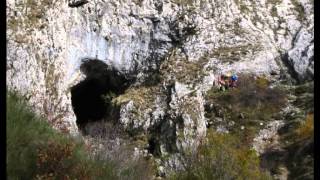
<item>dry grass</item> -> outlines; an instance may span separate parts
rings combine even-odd
[[[309,113],[309,115],[308,113],[304,122],[300,125],[296,131],[296,133],[299,139],[307,139],[313,137],[314,133],[314,115],[313,113]]]
[[[258,51],[260,50],[260,45],[256,45],[248,44],[246,45],[237,46],[227,47],[220,47],[216,49],[213,49],[211,53],[210,51],[209,57],[213,58],[211,57],[217,58],[225,62],[235,62],[240,60],[242,56],[243,57],[246,56],[248,53]],[[236,31],[241,31],[239,26],[238,29],[233,30]],[[242,33],[244,33],[243,31]]]
[[[304,20],[305,16],[304,8],[301,3],[297,0],[291,0],[292,5],[293,3],[294,9],[297,13],[297,19],[300,21]]]
[[[245,14],[251,11],[249,9],[242,1],[243,0],[234,0],[234,1],[239,8],[241,13],[241,14]]]
[[[161,64],[160,69],[160,73],[162,80],[166,80],[174,78],[178,81],[182,83],[192,83],[201,80],[202,77],[206,75],[204,69],[203,69],[208,60],[207,58],[201,58],[197,61],[194,62],[187,59],[178,55],[175,50],[174,50],[168,58]]]
[[[124,103],[126,103],[130,101],[133,101],[135,105],[137,105],[141,110],[148,108],[154,102],[156,93],[160,92],[159,91],[159,87],[155,86],[150,87],[146,87],[140,86],[142,87],[136,87],[127,89],[124,94],[122,94],[119,96],[113,99],[112,101],[115,105],[119,106]]]
[[[173,0],[173,2],[179,5],[187,5],[192,6],[195,1],[196,0]]]

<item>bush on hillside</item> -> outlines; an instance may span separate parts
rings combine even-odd
[[[228,134],[219,134],[209,130],[207,137],[207,142],[199,146],[199,151],[189,160],[185,170],[173,175],[171,178],[181,180],[191,180],[232,179],[271,179],[270,175],[261,169],[260,170],[259,159],[255,152],[247,147],[239,147],[240,139],[235,136]]]
[[[238,113],[242,112],[247,114],[251,118],[263,119],[267,119],[274,113],[280,110],[284,106],[286,101],[284,92],[277,88],[276,87],[272,88],[269,87],[270,84],[268,80],[262,77],[255,78],[251,76],[247,75],[241,75],[238,82],[238,87],[234,89],[231,89],[225,93],[222,93],[215,98],[218,104],[225,106],[231,106],[231,110]]]

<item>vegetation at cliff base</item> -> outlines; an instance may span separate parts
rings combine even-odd
[[[7,125],[7,178],[10,179],[90,179],[94,176],[94,179],[116,179],[115,169],[113,167],[112,162],[103,161],[90,158],[82,141],[73,138],[72,139],[52,129],[46,121],[35,115],[20,96],[9,92],[7,95],[7,117],[6,121]]]
[[[220,179],[252,179],[263,180],[272,179],[270,175],[266,172],[260,168],[259,159],[254,150],[252,150],[248,147],[239,146],[240,142],[240,138],[236,136],[229,134],[221,134],[209,129],[206,142],[200,145],[198,152],[190,158],[187,164],[186,170],[173,175],[172,179],[183,180],[189,180]]]

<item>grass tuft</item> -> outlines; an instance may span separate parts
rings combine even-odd
[[[308,139],[313,137],[314,135],[314,114],[312,113],[308,113],[310,114],[307,114],[305,121],[303,121],[301,125],[297,128],[296,133],[299,139]]]

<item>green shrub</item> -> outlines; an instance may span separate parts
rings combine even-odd
[[[259,163],[259,159],[254,151],[244,147],[239,147],[240,141],[238,137],[227,134],[219,134],[212,131],[208,131],[207,140],[204,144],[200,145],[199,150],[197,154],[193,156],[187,165],[186,170],[173,175],[170,179],[184,179],[196,180],[217,179],[271,179],[270,175],[265,172],[260,168]]]
[[[115,177],[111,162],[101,161],[90,159],[87,152],[84,150],[83,143],[59,133],[52,129],[46,121],[35,115],[20,96],[9,92],[7,96],[7,127],[7,173],[8,179],[90,179],[90,177],[96,177],[93,179],[114,179]]]
[[[286,150],[286,154],[281,157],[277,157],[277,159],[284,159],[280,162],[285,164],[288,169],[290,173],[288,179],[314,179],[314,113],[308,113],[304,116],[305,120],[298,121],[297,125],[289,127],[286,133],[281,136],[281,141],[285,150]]]

